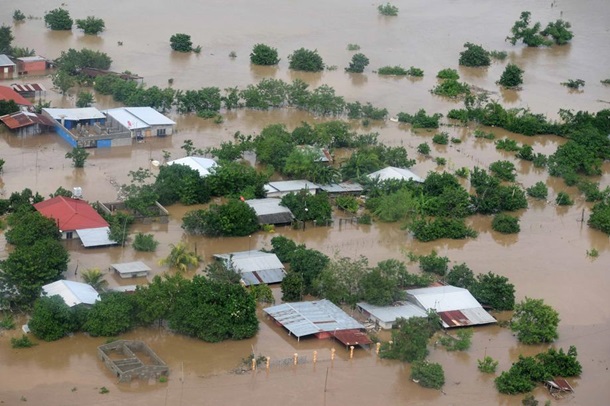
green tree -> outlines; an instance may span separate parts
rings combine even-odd
[[[534,185],[526,189],[527,194],[532,197],[538,199],[546,200],[546,199],[548,195],[548,187],[543,182],[539,181]]]
[[[274,124],[266,127],[260,133],[254,140],[254,144],[257,161],[264,164],[271,165],[275,168],[284,168],[286,160],[295,147],[295,143],[292,139],[291,135],[282,124]]]
[[[95,104],[95,100],[93,94],[89,92],[82,91],[78,93],[76,104],[76,107],[81,108],[87,107],[91,107],[94,102]]]
[[[417,150],[420,154],[425,155],[429,155],[431,151],[431,149],[427,142],[426,144],[425,142],[418,145]]]
[[[477,275],[477,282],[470,291],[476,299],[484,305],[490,306],[494,309],[499,311],[506,310],[513,310],[515,303],[515,290],[514,285],[509,282],[508,278],[488,272],[487,274],[481,274]]]
[[[167,257],[160,260],[159,265],[168,265],[169,268],[174,268],[182,272],[185,272],[191,268],[198,267],[199,263],[202,262],[202,258],[197,253],[188,250],[186,243],[180,241],[177,245],[170,244],[171,250]]]
[[[191,36],[186,34],[181,33],[177,33],[170,37],[170,45],[172,50],[180,52],[191,52],[193,49],[192,45]]]
[[[511,234],[520,232],[519,219],[504,213],[500,213],[495,215],[492,221],[492,229],[501,233],[506,234]]]
[[[209,192],[212,196],[243,197],[247,199],[259,198],[263,198],[266,194],[264,186],[269,180],[269,173],[261,173],[251,166],[237,162],[224,162],[220,167],[216,167],[213,173],[205,178],[205,184]]]
[[[417,382],[421,386],[435,389],[439,389],[445,384],[445,378],[443,369],[441,365],[437,363],[431,363],[425,360],[414,362],[411,368],[411,378]]]
[[[91,308],[83,328],[86,332],[93,336],[116,336],[131,329],[135,325],[134,310],[134,299],[129,295],[119,292],[111,292],[101,294],[101,300],[96,302]]]
[[[562,191],[560,192],[559,192],[555,200],[556,204],[560,206],[569,206],[574,204],[573,200],[571,199],[569,194],[566,192]]]
[[[75,168],[82,168],[90,154],[83,148],[75,147],[71,151],[66,153],[65,156],[66,159],[72,159]]]
[[[93,287],[96,291],[101,292],[105,290],[105,288],[109,283],[104,279],[104,275],[99,268],[91,268],[82,272],[81,275],[83,279],[83,282]]]
[[[531,13],[527,11],[523,11],[520,16],[520,19],[516,21],[511,29],[512,36],[509,36],[505,39],[513,45],[515,45],[517,41],[521,40],[529,47],[549,46],[553,43],[546,38],[540,31],[541,25],[538,21],[532,26],[530,26],[530,21]]]
[[[388,2],[389,3],[384,4],[380,4],[377,8],[380,15],[387,16],[397,16],[399,11],[398,7],[395,6]]]
[[[449,285],[464,288],[469,290],[476,284],[476,280],[473,271],[464,263],[453,266],[450,272],[446,275],[445,282]]]
[[[447,273],[448,269],[449,258],[440,256],[438,256],[437,252],[433,250],[432,253],[426,256],[419,256],[419,264],[422,271],[434,273],[443,276]]]
[[[601,202],[594,205],[590,216],[588,221],[588,225],[593,228],[597,229],[609,235],[610,235],[610,204],[606,202]]]
[[[34,304],[34,308],[28,324],[32,332],[36,337],[46,341],[54,341],[62,338],[70,333],[76,331],[75,326],[74,318],[70,307],[66,304],[61,296],[57,295],[49,297],[45,296],[38,298]]]
[[[8,26],[3,24],[0,28],[0,53],[9,53],[11,50],[11,44],[14,39],[11,28]]]
[[[92,16],[89,16],[85,19],[76,19],[76,24],[77,28],[82,29],[85,34],[92,35],[97,35],[105,30],[105,23],[103,19]]]
[[[303,276],[299,273],[292,271],[288,271],[281,283],[282,297],[282,301],[287,302],[294,302],[301,301],[304,295],[304,283]]]
[[[252,51],[250,55],[250,60],[252,64],[259,65],[266,65],[264,66],[273,65],[277,65],[280,60],[278,57],[278,52],[276,48],[273,48],[265,44],[259,43],[254,46]]]
[[[48,12],[44,15],[44,19],[46,26],[52,30],[72,30],[73,21],[68,11],[62,8],[57,8]]]
[[[493,373],[495,372],[499,362],[493,359],[493,358],[489,356],[485,356],[482,360],[478,359],[477,361],[479,370],[484,373]]]
[[[199,172],[185,165],[164,165],[159,168],[159,172],[155,180],[153,187],[157,195],[157,200],[164,205],[170,205],[179,202],[186,205],[205,203],[209,201],[210,197],[210,191],[206,181]]]
[[[167,320],[173,312],[177,297],[180,295],[184,288],[190,281],[186,279],[179,273],[172,275],[166,273],[162,276],[156,275],[149,285],[138,285],[134,298],[134,304],[136,312],[136,319],[138,323],[147,326],[157,322],[160,327],[163,320]]]
[[[373,198],[367,202],[367,207],[383,222],[392,222],[401,221],[414,218],[421,211],[421,200],[414,196],[412,192],[406,188],[402,188],[395,192],[378,197]]]
[[[328,263],[313,282],[313,288],[317,295],[327,299],[338,305],[345,304],[353,306],[357,303],[360,298],[360,290],[363,277],[368,273],[368,262],[366,258],[362,257],[356,259],[344,258],[346,257],[333,260]]]
[[[444,69],[443,69],[438,72],[436,77],[439,79],[447,79],[458,80],[460,77],[456,69],[446,68]]]
[[[519,341],[525,344],[535,344],[551,342],[558,338],[557,328],[560,320],[559,315],[551,306],[545,304],[542,299],[536,299],[526,298],[525,300],[515,305],[515,309],[511,323],[511,330],[517,333],[517,337]]]
[[[85,48],[77,50],[71,48],[66,51],[62,51],[60,57],[55,62],[61,71],[63,71],[71,75],[77,75],[82,68],[93,68],[105,70],[110,68],[112,60],[107,54],[99,51],[95,51]],[[127,82],[119,78],[107,76],[104,80],[111,81],[117,81],[117,83],[132,83],[133,87],[137,87],[136,82]]]
[[[187,232],[191,234],[201,234],[211,236],[245,236],[256,232],[259,228],[258,218],[255,211],[247,204],[238,199],[231,199],[225,204],[221,205],[211,204],[207,210],[196,210],[188,212],[183,218],[182,228]]]
[[[508,88],[517,87],[523,83],[523,75],[524,71],[515,64],[509,63],[504,70],[498,83],[503,86]]]
[[[296,193],[292,192],[282,197],[281,201],[281,205],[289,208],[297,220],[305,222],[308,221],[313,221],[320,225],[326,224],[332,219],[332,206],[328,194],[323,192],[322,193],[312,194],[308,191],[304,189]]]
[[[496,161],[490,164],[489,168],[493,175],[502,180],[507,181],[514,181],[516,178],[516,169],[513,163],[509,161],[502,160]]]
[[[438,316],[431,316],[427,318],[421,317],[412,317],[408,319],[399,318],[396,320],[395,329],[392,330],[392,344],[386,343],[382,344],[380,351],[380,358],[397,359],[404,362],[409,362],[420,361],[426,358],[429,352],[427,346],[429,340],[436,331],[440,329],[440,320]]]
[[[467,50],[460,52],[459,64],[464,66],[473,67],[480,67],[489,66],[491,63],[491,58],[489,52],[485,50],[482,46],[470,43],[465,43],[464,46]]]
[[[20,111],[19,105],[13,100],[0,100],[0,114],[2,115],[9,114]]]
[[[146,252],[154,252],[158,246],[159,242],[155,240],[153,234],[145,234],[140,232],[136,234],[136,235],[132,244],[133,248],[137,251]]]
[[[352,59],[349,65],[345,70],[346,72],[355,73],[361,73],[364,71],[365,67],[369,65],[369,60],[363,53],[357,53],[352,56]]]
[[[59,70],[52,78],[52,84],[60,90],[63,95],[73,86],[74,86],[75,82],[74,78],[67,73],[63,70]]]
[[[227,267],[229,262],[218,260],[211,263],[206,267],[204,271],[206,276],[211,280],[221,282],[236,284],[240,283],[241,279],[241,276],[235,269]]]
[[[288,56],[289,62],[289,67],[291,70],[304,71],[315,72],[324,70],[325,66],[322,57],[318,54],[317,50],[309,50],[304,48],[300,48]]]
[[[28,247],[33,245],[36,241],[48,238],[59,241],[61,235],[59,231],[57,223],[53,219],[45,217],[37,211],[24,210],[20,210],[10,215],[8,221],[11,228],[5,232],[5,237],[7,242],[18,247]]]
[[[560,19],[554,22],[549,22],[547,26],[540,34],[546,36],[550,36],[557,45],[564,45],[568,43],[573,38],[573,34],[571,30],[571,24],[563,20]]]
[[[13,14],[13,18],[14,22],[23,22],[26,18],[25,14],[20,10],[18,9],[16,10],[15,10]]]
[[[282,262],[290,262],[291,254],[298,248],[304,248],[304,246],[299,246],[292,240],[286,237],[282,236],[276,236],[271,239],[272,251],[277,255],[278,259]]]
[[[290,267],[291,271],[298,273],[303,276],[304,288],[304,294],[315,294],[314,282],[330,262],[330,258],[324,254],[316,250],[299,247],[297,250],[292,253],[290,260]]]

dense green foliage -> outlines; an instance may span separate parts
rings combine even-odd
[[[137,251],[148,252],[154,252],[158,246],[159,242],[155,240],[153,234],[145,234],[140,232],[136,234],[136,235],[132,244],[133,248]]]
[[[25,20],[26,18],[25,14],[21,11],[22,10],[17,9],[13,12],[13,20],[16,22],[21,22]]]
[[[265,44],[259,43],[254,46],[250,55],[250,60],[252,64],[259,65],[269,66],[270,65],[277,65],[280,60],[278,57],[278,52],[276,48],[273,48]]]
[[[457,330],[455,337],[449,334],[443,335],[439,338],[440,344],[444,346],[448,351],[465,351],[470,348],[473,334],[472,328],[464,328]]]
[[[292,70],[314,72],[320,71],[324,70],[325,66],[322,57],[318,54],[317,50],[309,50],[304,48],[300,48],[288,56],[289,62],[289,68]]]
[[[106,70],[111,66],[112,60],[107,54],[99,51],[95,51],[85,48],[77,50],[71,48],[66,51],[62,51],[60,57],[55,60],[56,63],[60,70],[72,75],[78,74],[82,68],[92,68]]]
[[[271,239],[272,250],[276,255],[281,262],[290,262],[291,255],[297,248],[301,248],[305,246],[299,246],[292,240],[286,237],[282,236],[276,236]]]
[[[380,75],[389,75],[402,76],[406,76],[408,73],[408,71],[400,66],[385,66],[378,69],[377,72]]]
[[[84,91],[80,91],[77,96],[76,107],[81,108],[87,107],[91,107],[92,105],[95,101],[93,94],[90,92]]]
[[[387,16],[397,16],[399,11],[398,7],[395,6],[388,2],[388,3],[384,4],[380,4],[377,8],[380,15]]]
[[[453,266],[450,272],[445,276],[445,282],[449,285],[464,288],[469,290],[472,289],[476,282],[473,271],[464,263]]]
[[[520,342],[527,344],[535,344],[551,342],[558,338],[557,328],[559,323],[559,314],[550,306],[545,304],[542,299],[535,299],[527,298],[516,305],[511,323],[511,330],[517,333],[517,337]]]
[[[287,302],[293,302],[302,301],[304,294],[304,282],[303,275],[297,272],[289,271],[283,279],[281,283],[282,297],[282,301]]]
[[[432,142],[436,144],[443,145],[447,145],[449,142],[449,137],[448,133],[444,132],[442,132],[434,135],[432,139]]]
[[[465,43],[463,47],[467,50],[460,52],[459,65],[470,67],[483,67],[491,65],[491,60],[489,52],[485,50],[482,46],[470,43]]]
[[[13,113],[18,112],[20,108],[14,100],[0,100],[0,115],[4,115]]]
[[[610,204],[605,201],[596,204],[593,206],[591,214],[588,221],[588,225],[593,228],[597,229],[609,235],[610,235]]]
[[[405,73],[409,76],[416,77],[422,77],[424,76],[424,72],[422,69],[411,66],[407,71],[407,73]]]
[[[477,360],[478,366],[478,368],[481,372],[490,374],[495,372],[497,368],[499,362],[496,360],[489,356],[485,356],[481,361],[481,359]]]
[[[545,34],[540,33],[541,24],[537,21],[532,27],[530,24],[531,12],[525,11],[520,14],[520,19],[516,21],[511,29],[512,36],[509,36],[505,39],[514,45],[520,40],[529,47],[550,46],[553,42],[545,38]]]
[[[186,213],[182,220],[183,221],[182,228],[187,232],[191,234],[199,234],[211,236],[245,236],[251,234],[259,229],[258,219],[254,210],[248,204],[237,199],[231,199],[225,204],[219,205],[211,204],[208,209],[195,210]]]
[[[36,300],[32,314],[28,324],[33,334],[38,338],[48,341],[55,341],[81,328],[76,321],[76,313],[66,304],[61,296],[56,295],[49,297],[44,296]]]
[[[85,19],[76,19],[76,24],[77,28],[82,29],[85,34],[92,35],[96,35],[104,31],[105,27],[105,23],[103,19],[92,16],[89,16]]]
[[[357,53],[352,56],[352,59],[349,65],[345,70],[346,72],[355,73],[361,73],[364,71],[365,67],[369,65],[369,60],[363,53]]]
[[[11,341],[10,339],[12,349],[13,348],[29,348],[34,346],[38,344],[33,342],[32,342],[28,336],[24,334],[19,338],[15,337],[11,337]],[[24,399],[23,396],[22,399]]]
[[[508,138],[504,138],[496,141],[495,142],[496,149],[501,150],[512,152],[519,151],[521,150],[521,148],[515,140]]]
[[[94,336],[116,336],[130,329],[134,326],[134,321],[133,317],[134,309],[134,301],[132,297],[120,292],[114,292],[110,293],[102,293],[101,300],[95,303],[88,312],[87,319],[83,326],[83,330]]]
[[[570,31],[571,25],[569,22],[560,19],[553,22],[549,22],[544,30],[539,33],[545,36],[550,36],[554,42],[558,45],[564,45],[568,43],[573,38],[573,34],[571,30]]]
[[[415,115],[411,115],[407,113],[402,112],[397,114],[398,122],[409,123],[415,128],[439,128],[439,121],[442,116],[440,113],[436,113],[430,116],[427,115],[425,109],[420,109]]]
[[[568,193],[563,191],[560,191],[557,195],[555,201],[557,205],[562,206],[570,206],[574,204],[574,201],[573,201]]]
[[[425,360],[414,362],[411,368],[411,379],[417,382],[420,386],[428,388],[439,389],[444,385],[445,381],[444,371],[441,365],[437,363],[431,363]]]
[[[395,329],[392,330],[392,344],[387,343],[383,343],[379,353],[381,358],[397,359],[401,361],[413,362],[425,359],[429,352],[427,346],[429,340],[435,332],[439,330],[441,325],[439,316],[431,315],[427,318],[419,317],[413,317],[408,319],[398,318],[395,325]]]
[[[476,193],[472,198],[472,203],[476,211],[483,214],[491,214],[503,211],[513,211],[525,208],[527,207],[527,201],[525,193],[521,188],[516,185],[500,185],[500,179],[493,176],[488,175],[486,171],[475,167],[471,175],[471,183],[474,188]]]
[[[444,69],[443,69],[438,72],[436,77],[439,79],[449,79],[458,80],[460,77],[456,69],[446,68]]]
[[[433,250],[432,253],[426,256],[419,256],[419,264],[422,271],[434,273],[443,276],[447,273],[448,269],[449,258],[440,256],[438,256],[437,252]]]
[[[319,225],[328,225],[332,218],[332,208],[328,194],[324,192],[313,194],[306,190],[302,190],[296,193],[292,192],[282,197],[281,201],[281,205],[288,207],[298,221],[312,221]]]
[[[440,217],[431,220],[423,219],[419,219],[410,224],[409,228],[417,240],[425,242],[432,241],[443,238],[457,239],[474,238],[478,235],[476,231],[466,225],[463,219],[459,218],[444,218]]]
[[[73,23],[73,21],[68,11],[62,8],[57,8],[45,13],[44,17],[45,25],[52,30],[71,30]]]
[[[501,180],[506,181],[514,181],[516,178],[516,169],[513,163],[509,161],[496,161],[490,164],[489,168],[493,175]]]
[[[3,24],[0,28],[0,53],[9,53],[11,50],[11,44],[14,39],[12,32],[11,27]]]
[[[192,43],[190,35],[182,33],[175,33],[170,38],[170,46],[174,51],[183,52],[191,52],[193,49]]]
[[[515,64],[509,63],[504,70],[498,83],[503,86],[509,88],[517,87],[523,83],[523,75],[524,71]]]
[[[372,146],[364,146],[355,150],[345,162],[341,165],[341,172],[344,179],[357,179],[361,180],[364,176],[388,166],[393,166],[403,168],[408,168],[414,165],[415,161],[409,158],[406,150],[403,146],[395,147],[387,147],[383,145],[376,145]]]
[[[417,148],[418,153],[425,155],[429,155],[431,151],[431,150],[430,146],[426,143],[422,143],[418,145]]]
[[[484,305],[487,305],[499,311],[506,310],[513,310],[515,303],[515,292],[514,285],[509,282],[508,278],[488,272],[487,274],[481,274],[477,275],[477,282],[469,289],[475,298]]]
[[[430,92],[436,95],[453,98],[461,97],[466,95],[470,93],[470,87],[467,83],[460,82],[456,79],[448,79],[444,80],[434,87]]]
[[[503,213],[499,213],[494,216],[492,223],[492,229],[501,233],[506,234],[518,233],[520,231],[519,220],[518,218]]]
[[[185,165],[176,164],[161,166],[158,174],[153,185],[154,190],[157,196],[157,200],[164,205],[170,205],[179,202],[185,205],[199,204],[208,202],[210,198],[210,184],[217,180],[202,178],[199,172]],[[213,173],[210,177],[220,176],[220,174]]]

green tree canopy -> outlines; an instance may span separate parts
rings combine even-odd
[[[0,53],[9,53],[11,50],[11,45],[14,38],[12,32],[11,27],[3,24],[0,28]]]
[[[509,282],[508,278],[489,272],[486,274],[481,274],[477,275],[477,282],[471,290],[471,292],[476,299],[484,305],[490,306],[496,310],[513,310],[515,303],[515,290],[514,285]]]
[[[95,303],[90,310],[86,321],[83,327],[84,331],[88,332],[91,336],[116,336],[131,329],[135,325],[134,308],[134,300],[130,295],[126,295],[121,292],[111,292],[101,294],[101,300]]]
[[[62,338],[72,332],[76,331],[77,328],[71,308],[66,304],[61,296],[56,295],[49,297],[45,296],[38,298],[34,304],[34,308],[30,319],[28,325],[35,336],[46,341],[54,341]]]
[[[252,64],[259,65],[277,65],[280,60],[278,57],[278,52],[276,48],[273,48],[265,44],[259,43],[254,46],[252,51],[250,55],[250,60]]]
[[[509,88],[517,87],[523,83],[523,75],[524,71],[515,64],[509,63],[504,70],[498,83],[503,86]]]
[[[96,35],[104,31],[105,27],[105,23],[103,19],[92,16],[89,16],[85,19],[76,19],[76,24],[77,28],[82,29],[85,34],[92,35]]]
[[[211,236],[245,236],[251,234],[259,229],[258,218],[255,211],[247,204],[238,199],[231,199],[225,204],[221,205],[211,204],[207,210],[197,210],[189,212],[183,217],[183,221],[182,228],[189,233],[194,234],[201,234]]]
[[[60,233],[57,223],[52,219],[45,217],[37,211],[25,211],[21,210],[10,215],[10,220],[11,228],[5,232],[5,237],[7,242],[16,246],[27,247],[32,246],[36,241],[48,238],[59,241],[60,237]]]
[[[395,359],[405,362],[409,362],[420,361],[426,358],[429,352],[427,346],[429,340],[436,331],[439,330],[441,325],[438,316],[431,316],[427,318],[421,317],[412,317],[408,319],[399,318],[396,322],[395,328],[392,332],[392,344],[384,343],[381,348],[380,357],[384,358]]]
[[[460,52],[459,64],[464,66],[471,67],[483,67],[491,65],[491,58],[489,52],[484,49],[481,45],[477,45],[472,43],[465,43],[463,47],[467,50]]]
[[[542,299],[535,299],[528,298],[515,305],[515,309],[511,323],[511,330],[517,333],[517,337],[520,342],[527,344],[535,344],[551,342],[558,338],[557,328],[559,323],[559,314],[550,306],[545,304]]]
[[[288,56],[289,62],[289,68],[293,70],[315,72],[324,70],[325,66],[322,57],[318,54],[317,50],[309,50],[304,48],[300,48]]]
[[[191,36],[183,33],[178,33],[170,36],[170,46],[174,51],[183,52],[191,52],[193,49],[192,45]]]
[[[73,23],[73,21],[68,11],[62,8],[57,8],[48,12],[44,15],[44,19],[46,26],[52,30],[71,30]]]

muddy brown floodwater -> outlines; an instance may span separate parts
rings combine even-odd
[[[388,108],[392,114],[419,110],[445,113],[460,103],[430,95],[438,69],[456,67],[465,81],[492,92],[492,97],[511,107],[526,107],[555,119],[560,108],[595,111],[608,107],[610,89],[598,82],[609,77],[610,2],[606,0],[491,1],[393,0],[400,9],[398,18],[379,17],[374,1],[318,0],[303,1],[257,0],[154,2],[135,0],[123,2],[73,1],[66,6],[75,19],[91,15],[105,19],[107,31],[98,37],[85,36],[80,32],[54,32],[44,29],[43,11],[60,5],[39,0],[23,0],[0,8],[0,23],[11,24],[18,44],[53,59],[64,49],[85,47],[109,53],[116,71],[130,70],[143,76],[147,85],[165,86],[171,77],[176,88],[245,86],[268,77],[286,80],[301,78],[313,86],[328,84],[349,101],[357,100]],[[533,354],[547,347],[519,345],[509,330],[495,326],[477,328],[471,350],[460,354],[432,348],[430,359],[443,365],[447,381],[442,391],[425,390],[409,380],[409,364],[377,359],[374,352],[358,350],[352,361],[340,346],[334,363],[329,360],[333,341],[296,340],[261,316],[260,332],[250,340],[209,344],[153,328],[134,330],[124,337],[144,340],[171,366],[168,383],[142,382],[119,384],[96,357],[96,347],[106,340],[79,335],[23,350],[11,349],[8,341],[20,331],[3,332],[0,342],[0,403],[8,405],[148,405],[400,405],[519,405],[522,398],[498,395],[492,377],[478,373],[475,361],[487,354],[500,361],[499,370],[506,370],[520,354]],[[480,234],[476,239],[419,243],[395,224],[339,225],[297,231],[282,227],[275,231],[333,256],[367,256],[372,264],[391,257],[406,260],[405,253],[427,254],[433,249],[457,262],[465,262],[477,272],[491,271],[509,277],[516,287],[518,298],[542,298],[561,314],[557,347],[578,346],[583,376],[571,380],[576,394],[560,403],[579,405],[601,405],[610,403],[610,372],[609,239],[580,221],[590,207],[574,190],[546,173],[495,149],[491,141],[473,139],[471,129],[447,128],[450,134],[463,140],[460,145],[434,146],[433,155],[447,157],[447,168],[486,166],[497,159],[508,159],[517,165],[519,183],[526,187],[543,180],[550,188],[549,202],[530,202],[530,208],[519,213],[522,231],[517,235],[501,235],[491,230],[489,217],[475,216],[468,221]],[[294,110],[259,112],[241,110],[225,114],[221,126],[198,118],[173,116],[179,125],[177,134],[128,147],[93,150],[85,169],[73,169],[63,155],[70,148],[54,134],[20,138],[5,132],[0,134],[0,157],[6,161],[0,184],[6,194],[28,187],[47,196],[58,187],[82,186],[87,200],[114,200],[117,193],[111,182],[126,183],[128,170],[150,167],[150,159],[162,160],[162,149],[179,158],[183,141],[191,138],[200,149],[231,139],[234,132],[252,133],[279,121],[291,127],[316,118]],[[75,266],[107,268],[109,263],[142,259],[158,274],[166,271],[156,263],[169,252],[168,245],[184,238],[209,259],[213,253],[268,247],[274,234],[258,233],[250,237],[209,239],[183,236],[179,221],[189,207],[172,206],[170,224],[134,225],[132,232],[153,232],[161,244],[156,254],[137,253],[130,247],[87,250],[70,243],[71,260],[67,277],[73,279]],[[503,41],[522,10],[532,11],[532,20],[549,21],[562,17],[571,22],[576,36],[569,46],[530,50]],[[496,85],[505,63],[494,63],[487,70],[458,68],[457,57],[466,41],[482,44],[486,49],[503,50],[525,70],[523,91],[500,91]],[[314,349],[320,354],[318,364],[274,366],[270,371],[229,374],[251,351],[282,361],[296,353],[311,360]],[[431,139],[432,132],[411,132],[410,127],[388,122],[361,131],[379,131],[381,140],[390,145],[404,145],[415,158],[417,144]],[[289,72],[287,54],[300,47],[317,48],[327,64],[339,69],[316,74]],[[263,42],[278,48],[282,60],[277,68],[252,67],[247,59],[253,44]],[[426,76],[420,80],[384,78],[371,72],[382,65],[399,65],[423,68]],[[563,140],[550,136],[522,137],[496,129],[486,129],[533,146],[535,151],[550,155]],[[186,32],[204,49],[200,55],[181,55],[169,51],[169,37],[176,32]],[[359,44],[372,63],[363,75],[342,72],[353,54],[345,49],[348,43]],[[50,89],[45,96],[56,107],[73,107],[74,93],[64,97]],[[551,203],[559,191],[567,191],[577,200],[573,207],[561,208]],[[570,92],[558,83],[577,78],[587,81],[583,92]],[[432,160],[419,157],[414,170],[420,174],[439,169]],[[14,26],[10,15],[17,8],[36,18]],[[51,88],[49,76],[16,79],[16,83],[38,81]],[[610,165],[605,164],[603,177],[593,179],[610,186]],[[98,108],[115,106],[110,98],[97,95]],[[127,283],[109,274],[105,278],[114,286]],[[541,387],[534,391],[540,401],[550,399]],[[600,257],[591,260],[585,253],[595,247]],[[109,388],[109,394],[99,394],[100,387]],[[234,50],[238,58],[227,57]]]

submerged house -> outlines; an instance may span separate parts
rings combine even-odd
[[[264,312],[272,318],[277,323],[287,329],[290,335],[294,335],[298,339],[312,335],[320,339],[334,337],[346,345],[368,345],[372,342],[363,331],[365,327],[327,299],[322,300],[290,303],[286,303],[265,308]]]
[[[175,164],[187,166],[194,170],[198,171],[201,177],[205,177],[211,174],[218,165],[213,159],[206,158],[202,157],[190,156],[186,156],[188,157],[181,158],[167,162],[167,165],[173,165]]]
[[[8,101],[12,100],[18,105],[21,110],[26,110],[34,105],[10,87],[6,86],[0,86],[0,100]]]
[[[391,180],[412,180],[419,183],[423,183],[425,180],[410,170],[405,168],[399,168],[390,166],[377,171],[372,173],[366,176],[371,180],[376,179],[380,181]]]
[[[27,135],[38,134],[50,131],[54,128],[54,122],[47,117],[43,115],[27,111],[21,111],[9,114],[0,117],[0,121],[7,126],[7,128],[18,135]]]
[[[46,93],[46,89],[42,84],[36,83],[32,83],[30,84],[12,84],[11,87],[17,93],[26,98],[42,97],[42,95]]]
[[[258,250],[249,250],[251,251],[236,252],[224,254],[215,254],[214,257],[224,263],[228,269],[233,271],[240,275],[244,284],[248,286],[263,284],[267,284],[280,283],[286,274],[283,264],[275,254],[263,252]]]
[[[15,75],[16,71],[16,64],[6,55],[0,53],[0,79],[13,79]]]
[[[135,261],[131,262],[110,264],[110,270],[116,272],[122,279],[131,278],[142,277],[146,277],[151,270],[147,265],[140,261]]]
[[[90,306],[101,299],[98,293],[92,286],[85,283],[78,282],[67,280],[60,280],[43,286],[42,289],[43,295],[50,297],[57,295],[63,299],[67,306],[71,307],[82,304]]]
[[[37,74],[44,73],[47,68],[47,60],[43,57],[37,55],[33,56],[21,57],[15,58],[17,67],[18,74]]]
[[[34,204],[34,208],[44,216],[48,218],[52,219],[56,222],[61,233],[62,239],[72,239],[79,238],[84,246],[88,247],[113,245],[117,243],[109,239],[109,225],[99,213],[85,201],[62,196],[59,196]]]
[[[290,193],[296,193],[302,190],[306,190],[309,194],[315,194],[320,188],[318,185],[313,183],[306,180],[290,180],[288,181],[278,181],[270,182],[264,185],[265,190],[267,194],[267,197],[278,197],[280,198]]]
[[[172,120],[150,107],[121,107],[104,111],[107,119],[106,126],[112,128],[122,131],[129,131],[131,138],[141,139],[148,137],[157,136],[161,137],[173,134],[176,123]]]
[[[294,216],[290,209],[281,205],[281,200],[274,198],[266,198],[262,199],[254,199],[246,200],[245,203],[249,205],[255,212],[257,216],[259,224],[272,224],[276,225],[283,224],[288,224],[292,223]]]
[[[374,322],[376,326],[382,329],[389,329],[393,328],[399,318],[407,319],[413,317],[426,317],[427,315],[426,311],[416,304],[406,301],[402,301],[390,306],[378,306],[363,302],[356,303],[358,308],[370,321]]]

